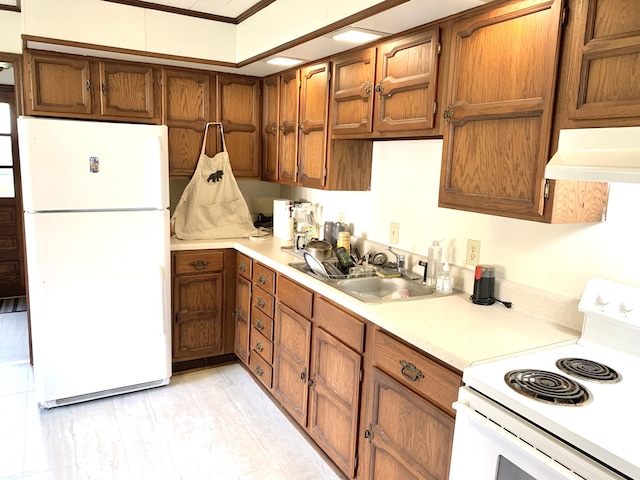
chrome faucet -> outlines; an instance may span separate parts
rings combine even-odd
[[[388,247],[387,250],[395,256],[397,260],[397,266],[396,270],[401,273],[403,273],[405,269],[405,255],[396,253],[390,248],[392,247]]]

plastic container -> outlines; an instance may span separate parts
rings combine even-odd
[[[347,251],[348,252],[350,252],[351,248],[350,241],[350,233],[345,231],[341,232],[339,232],[338,235],[336,244],[336,248],[344,247]]]
[[[437,278],[436,285],[436,291],[443,293],[453,293],[453,281],[450,275],[450,267],[449,263],[445,262],[442,267],[441,271]]]
[[[440,269],[442,258],[442,248],[439,240],[435,240],[428,250],[428,259],[427,272],[426,285],[432,287],[436,287],[437,279]]]
[[[340,232],[346,232],[348,231],[348,227],[346,223],[344,223],[344,216],[343,214],[339,214],[338,219],[338,221],[334,223],[333,228],[333,246],[337,248],[337,243],[338,237]]]

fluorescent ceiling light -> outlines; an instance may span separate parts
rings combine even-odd
[[[303,63],[303,60],[299,59],[292,58],[286,57],[276,57],[266,61],[266,63],[274,65],[285,66],[292,66],[297,65]]]
[[[370,30],[354,27],[348,27],[328,35],[335,40],[361,44],[376,40],[388,35],[387,33]]]

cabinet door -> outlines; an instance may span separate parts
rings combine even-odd
[[[540,220],[544,210],[544,169],[549,158],[552,112],[559,47],[562,0],[523,0],[504,4],[471,17],[464,17],[452,24],[447,106],[443,116],[446,120],[439,200],[439,206],[525,219]]]
[[[305,427],[307,420],[308,380],[311,336],[311,322],[284,305],[278,303],[275,324],[274,350],[275,348],[273,390],[274,395],[282,405],[301,426]]]
[[[54,54],[38,54],[29,52],[28,57],[27,70],[27,81],[25,85],[28,90],[25,95],[27,99],[27,114],[45,113],[70,114],[65,116],[82,117],[90,117],[92,113],[92,96],[97,86],[92,85],[90,73],[90,61],[85,58]]]
[[[332,135],[340,135],[358,133],[368,133],[372,131],[375,67],[376,69],[376,48],[372,48],[338,57],[332,61],[333,69],[331,94],[332,98]]]
[[[351,477],[355,476],[359,403],[362,357],[320,328],[313,328],[313,349],[311,365],[309,409],[309,433],[314,440],[347,476]]]
[[[262,153],[263,157],[262,174],[262,180],[269,181],[277,180],[279,168],[278,163],[278,156],[280,137],[279,108],[280,100],[280,76],[273,76],[263,80],[263,108]]]
[[[235,318],[235,334],[234,351],[240,360],[249,365],[249,360],[250,323],[251,299],[251,290],[252,286],[251,281],[238,274],[236,286],[236,308],[234,316]]]
[[[295,184],[298,180],[298,148],[300,84],[300,70],[284,72],[281,76],[280,91],[280,133],[281,133],[278,156],[279,166],[279,177],[280,183],[287,184]]]
[[[208,274],[176,276],[174,280],[174,324],[172,332],[173,336],[173,361],[179,361],[188,360],[218,355],[223,353],[223,299],[222,294],[223,274]]]
[[[638,77],[640,70],[640,3],[636,0],[582,0],[575,11],[579,14],[575,19],[572,51],[571,76],[572,93],[569,103],[569,118],[578,120],[587,119],[611,119],[631,117],[640,117],[640,84]],[[589,126],[596,127],[600,126],[596,121]]]
[[[205,126],[210,117],[210,105],[211,101],[210,78],[208,73],[174,69],[162,69],[162,101],[163,123],[168,126],[169,167],[171,176],[192,176],[199,158],[202,144]]]
[[[430,129],[434,127],[439,43],[439,29],[436,27],[416,34],[383,44],[378,48],[378,62],[376,78],[374,129],[378,132],[398,132]]]
[[[326,168],[327,134],[327,127],[329,96],[329,63],[325,63],[302,68],[301,73],[300,117],[299,132],[299,158],[300,174],[299,179],[303,186],[314,188],[323,188],[325,184]]]
[[[373,406],[371,422],[366,433],[370,446],[369,479],[385,480],[390,479],[422,479],[447,480],[448,478],[453,437],[454,419],[374,367],[373,372]]]
[[[223,123],[225,142],[234,176],[241,177],[259,179],[261,159],[260,152],[260,79],[256,78],[217,75],[217,121]]]
[[[156,115],[154,88],[155,88],[155,73],[153,67],[123,62],[113,62],[99,61],[100,98],[100,115],[105,116],[125,117],[147,119],[153,119]]]

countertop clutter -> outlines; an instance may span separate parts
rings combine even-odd
[[[171,238],[171,251],[232,248],[249,256],[300,283],[357,314],[438,359],[461,371],[470,365],[520,353],[559,345],[575,343],[580,333],[573,329],[544,319],[519,310],[517,305],[508,309],[497,303],[489,306],[474,305],[469,299],[469,293],[455,294],[439,298],[372,304],[362,302],[288,265],[295,259],[289,253],[282,251],[280,247],[290,245],[292,241],[283,241],[270,236],[260,240],[240,239],[187,241]]]

